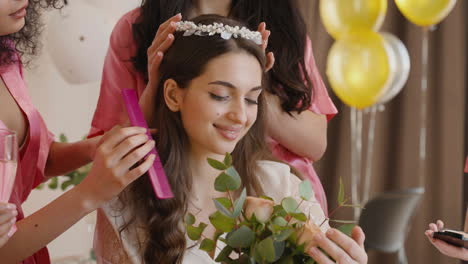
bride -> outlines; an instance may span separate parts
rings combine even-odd
[[[212,199],[226,195],[213,190],[214,181],[219,172],[209,166],[207,158],[222,160],[226,152],[232,153],[233,163],[240,175],[249,195],[268,195],[278,202],[285,196],[299,197],[297,192],[300,181],[292,172],[288,165],[273,161],[264,141],[264,113],[267,107],[264,103],[265,54],[259,45],[262,41],[260,33],[243,28],[239,22],[215,15],[203,15],[190,22],[178,22],[174,43],[167,52],[160,68],[160,77],[154,109],[157,127],[156,146],[175,195],[174,199],[160,200],[155,197],[148,177],[142,177],[127,188],[122,194],[99,211],[100,219],[97,223],[94,246],[98,263],[181,263],[188,264],[215,263],[210,257],[187,239],[183,222],[184,216],[190,212],[200,221],[208,223],[208,216],[216,210]],[[324,232],[328,231],[331,235],[320,234],[316,237],[320,248],[336,260],[346,260],[338,263],[367,263],[367,257],[363,247],[364,235],[360,228],[355,228],[352,239],[325,224],[322,228]],[[304,204],[303,211],[308,213],[318,224],[325,219],[323,211],[315,199]],[[320,263],[332,263],[320,250],[311,250],[310,255]],[[202,233],[206,237],[213,237],[214,229],[210,226]]]

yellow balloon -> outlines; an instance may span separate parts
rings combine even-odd
[[[396,4],[405,17],[413,23],[420,26],[428,26],[433,25],[438,23],[446,17],[450,12],[453,8],[456,3],[456,0],[395,0]]]
[[[320,14],[323,24],[330,35],[337,39],[344,35],[347,31],[364,30],[371,30],[378,31],[384,20],[387,8],[387,0],[320,0]]]
[[[327,61],[327,75],[333,90],[338,97],[347,105],[360,109],[368,107],[376,103],[384,89],[390,75],[389,59],[383,37],[377,33],[370,31],[361,31],[346,35],[334,43],[329,53]]]

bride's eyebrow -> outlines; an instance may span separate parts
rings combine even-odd
[[[231,83],[229,82],[218,80],[216,81],[214,81],[207,84],[211,84],[224,86],[231,89],[237,89],[237,87]],[[262,88],[262,86],[256,86],[249,90],[252,91],[261,90]]]

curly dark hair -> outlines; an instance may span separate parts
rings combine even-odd
[[[18,53],[22,60],[23,64],[27,64],[37,54],[41,47],[39,40],[38,40],[43,28],[43,24],[41,18],[42,11],[50,9],[60,9],[67,4],[67,0],[30,0],[27,9],[27,14],[25,18],[25,26],[19,31],[10,35],[0,36],[0,65],[7,65],[16,62],[18,58],[14,55]],[[22,55],[28,55],[27,59]]]
[[[299,5],[297,0],[282,0],[278,1],[266,0],[231,0],[229,17],[247,24],[249,28],[256,29],[260,22],[264,21],[271,32],[267,51],[272,51],[275,56],[275,63],[272,70],[268,73],[271,83],[266,89],[270,93],[277,95],[280,99],[283,111],[290,113],[294,111],[300,112],[309,109],[313,95],[313,85],[308,75],[304,73],[306,66],[304,61],[307,32],[306,24],[300,13]],[[133,25],[133,35],[137,48],[136,55],[131,59],[136,70],[147,77],[147,51],[153,40],[160,25],[168,19],[178,13],[182,14],[183,18],[187,18],[194,5],[194,0],[142,0],[141,13]]]

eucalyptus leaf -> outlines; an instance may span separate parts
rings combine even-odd
[[[199,248],[209,253],[213,251],[215,249],[215,245],[216,246],[214,241],[210,239],[203,239],[201,243]]]
[[[224,171],[225,170],[228,168],[225,164],[219,161],[214,159],[208,158],[207,160],[210,166],[218,170]]]
[[[232,204],[229,198],[223,197],[219,197],[221,198],[215,198],[215,200],[216,200],[224,206],[225,208],[230,209],[232,206]]]
[[[249,227],[245,226],[241,226],[241,227],[228,234],[226,238],[227,241],[226,241],[228,245],[234,248],[245,248],[250,246],[255,239],[255,234]]]
[[[244,205],[246,198],[246,188],[244,188],[240,196],[235,202],[233,214],[232,214],[234,218],[237,218],[240,214]]]
[[[284,210],[288,213],[300,213],[300,211],[298,211],[298,204],[296,200],[294,198],[290,197],[287,197],[282,200],[281,204]]]
[[[308,201],[312,197],[313,193],[311,185],[309,180],[303,180],[299,185],[299,191],[300,197],[304,200]]]
[[[282,231],[278,234],[273,235],[273,239],[276,241],[284,241],[288,239],[291,235],[292,234],[294,233],[294,229],[287,229]]]
[[[232,213],[229,209],[225,208],[223,204],[221,204],[218,200],[214,199],[213,200],[218,211],[224,215],[230,218],[234,218]]]
[[[225,192],[237,190],[240,186],[241,184],[241,180],[236,178],[234,178],[226,173],[222,172],[215,180],[214,186],[217,191],[221,192]]]
[[[226,153],[225,156],[224,160],[224,164],[227,168],[228,167],[232,166],[232,157],[230,153]]]
[[[302,213],[290,213],[291,216],[296,219],[303,222],[307,221],[307,217],[304,213],[300,212]]]
[[[283,254],[285,249],[285,242],[283,241],[273,241],[273,245],[275,250],[275,257],[273,261],[271,262],[274,262],[278,260]]]
[[[200,223],[198,227],[192,226],[186,226],[187,235],[188,235],[191,240],[196,241],[200,239],[202,233],[206,227],[207,225],[204,223]]]
[[[185,217],[185,224],[187,225],[191,225],[195,224],[196,219],[194,215],[190,213],[187,213]]]
[[[235,219],[226,216],[217,211],[209,216],[209,219],[211,223],[215,228],[217,230],[224,232],[230,232],[234,229],[235,225]]]
[[[232,167],[227,168],[225,172],[230,176],[231,176],[233,180],[237,183],[238,183],[238,187],[235,189],[238,189],[240,187],[241,183],[241,178],[237,171],[234,167],[230,166]]]
[[[225,246],[218,255],[215,260],[217,262],[225,262],[229,259],[229,255],[232,253],[233,249],[233,248],[229,246]]]
[[[270,237],[268,237],[258,243],[255,247],[256,252],[257,251],[263,262],[267,261],[268,262],[273,262],[276,258],[275,252],[275,248],[273,243],[273,239]]]
[[[279,217],[275,217],[273,220],[273,224],[284,227],[285,226],[287,226],[288,222],[289,221],[286,221],[284,217],[278,216]]]

